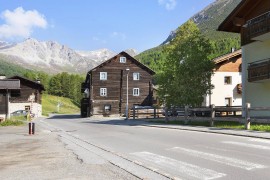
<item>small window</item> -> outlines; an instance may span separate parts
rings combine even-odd
[[[139,96],[140,92],[139,93],[139,88],[133,88],[133,96]]]
[[[231,106],[232,104],[232,98],[225,98],[225,106]]]
[[[225,85],[229,85],[232,84],[232,77],[230,76],[225,76],[224,79],[224,83]]]
[[[120,57],[120,63],[126,63],[126,57]]]
[[[107,72],[100,72],[100,80],[107,80]]]
[[[30,106],[25,106],[25,110],[28,111],[30,111]]]
[[[111,111],[111,105],[104,105],[104,108],[105,112]]]
[[[100,88],[100,96],[107,96],[107,88]]]
[[[139,80],[140,76],[140,73],[133,73],[133,80]]]

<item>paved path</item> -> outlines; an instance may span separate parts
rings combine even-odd
[[[4,180],[8,179],[12,180],[19,179],[34,179],[32,180],[41,179],[91,179],[95,180],[108,179],[138,179],[125,171],[109,163],[109,162],[94,154],[89,155],[89,160],[85,162],[76,155],[70,149],[70,147],[61,142],[57,133],[51,132],[42,128],[38,127],[35,135],[28,135],[28,126],[23,126],[19,127],[0,127],[0,179]]]

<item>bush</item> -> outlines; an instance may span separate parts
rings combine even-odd
[[[5,121],[1,123],[0,122],[0,126],[19,126],[24,124],[24,122],[19,120],[11,120],[9,119]]]

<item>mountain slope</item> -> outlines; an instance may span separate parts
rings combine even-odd
[[[44,71],[50,74],[53,74],[61,72],[65,72],[83,74],[87,72],[91,69],[95,67],[104,61],[116,55],[116,53],[111,51],[107,49],[101,49],[93,51],[76,51],[64,45],[62,45],[55,41],[45,41],[41,42],[32,38],[30,38],[22,42],[15,44],[11,44],[4,42],[0,42],[0,53],[1,61],[3,61],[17,65],[22,66],[23,68],[35,70]],[[126,52],[133,56],[137,55],[137,51],[133,49],[127,49]]]
[[[66,46],[58,43],[54,41],[50,41],[40,42],[35,39],[30,38],[22,42],[9,47],[3,48],[0,49],[0,54],[2,57],[2,59],[24,67],[30,69],[40,70],[45,71],[49,73],[55,73],[63,71],[75,72],[81,72],[81,69],[73,68],[75,64],[83,64],[87,59],[81,56],[73,50]],[[91,68],[98,63],[93,62],[93,63],[85,68]]]
[[[193,20],[197,25],[203,35],[210,40],[213,45],[214,51],[211,57],[213,58],[229,52],[232,47],[240,48],[240,38],[238,34],[236,34],[221,32],[216,31],[219,25],[229,14],[239,3],[242,0],[217,0],[205,8],[201,11],[189,19]],[[172,31],[166,40],[162,42],[160,46],[152,48],[143,52],[136,56],[137,59],[144,63],[149,64],[154,64],[153,62],[157,60],[157,56],[158,57],[166,58],[162,50],[175,36],[178,29]],[[151,68],[155,69],[154,67],[150,66]]]

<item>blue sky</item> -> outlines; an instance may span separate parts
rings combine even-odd
[[[102,48],[107,48],[113,51],[118,52],[130,48],[134,48],[140,52],[158,45],[166,39],[170,32],[185,22],[192,16],[214,1],[215,0],[0,0],[0,41],[21,41],[29,37],[35,38],[41,41],[53,40],[77,50],[94,50]]]

